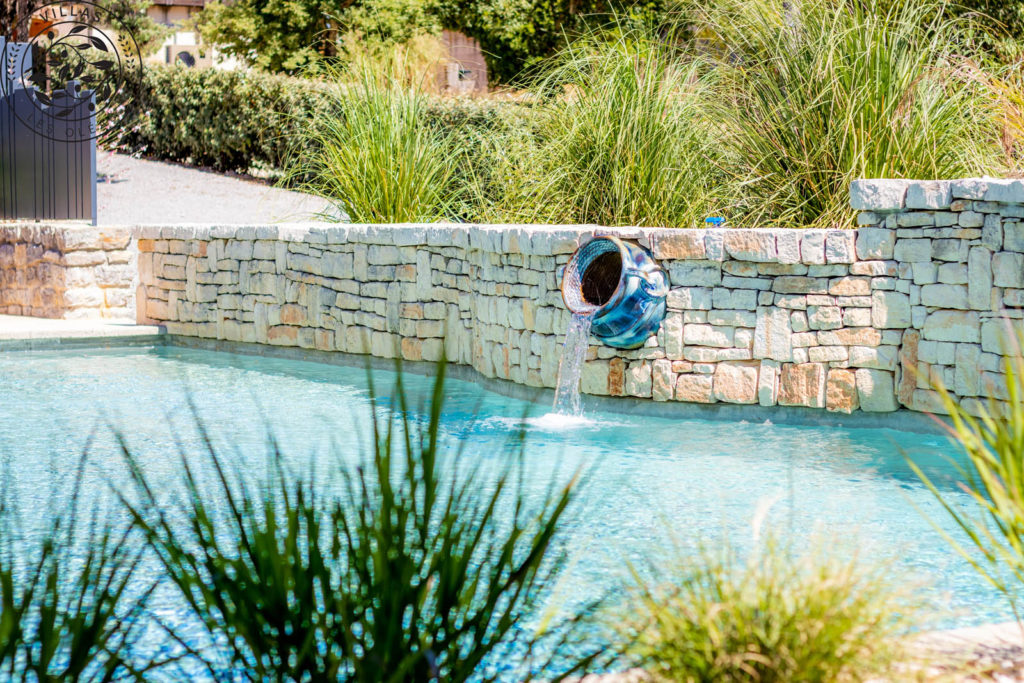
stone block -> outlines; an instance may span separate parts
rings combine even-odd
[[[788,310],[784,309],[763,307],[758,309],[754,336],[753,353],[755,358],[762,359],[766,358],[779,361],[788,361],[792,359],[792,330],[790,324],[790,315]]]
[[[850,200],[851,208],[858,211],[896,211],[904,208],[906,195],[910,182],[905,180],[885,179],[864,179],[852,181],[850,191]]]
[[[889,345],[876,347],[854,346],[849,347],[849,366],[854,367],[859,367],[889,370],[896,370],[899,358],[898,347]]]
[[[707,321],[710,325],[740,327],[755,327],[756,323],[756,315],[754,311],[738,310],[724,310],[714,309],[708,312]]]
[[[1020,252],[1024,252],[1024,223],[1017,221],[1005,221],[1002,225],[1002,233],[1003,243],[1002,248],[1008,251]]]
[[[921,304],[929,307],[940,308],[961,309],[965,310],[969,308],[967,287],[963,285],[932,284],[923,286],[921,290]]]
[[[872,228],[864,227],[857,230],[856,243],[856,249],[857,257],[862,260],[870,260],[877,259],[881,260],[892,259],[896,236],[895,231],[882,228]]]
[[[711,261],[721,261],[725,258],[724,241],[724,235],[727,229],[709,229],[705,231],[705,242],[706,258]]]
[[[968,251],[968,241],[960,239],[935,239],[932,244],[932,253],[933,259],[944,261],[950,261],[963,263],[967,261]]]
[[[757,309],[757,290],[732,290],[725,288],[714,288],[712,296],[713,304],[714,308],[721,309],[747,310],[752,311]]]
[[[809,331],[809,322],[806,311],[802,310],[794,310],[791,314],[790,318],[791,324],[791,328],[794,333],[799,333]]]
[[[910,299],[908,295],[893,291],[877,291],[872,294],[871,301],[871,317],[873,326],[880,329],[900,329],[909,327],[912,322]]]
[[[933,284],[937,282],[938,278],[938,265],[933,262],[919,262],[912,264],[913,276],[914,284],[919,285]]]
[[[916,388],[916,369],[918,361],[919,346],[927,343],[920,341],[920,333],[916,330],[908,330],[904,333],[899,354],[899,359],[901,370],[898,398],[900,403],[908,406],[912,403],[913,393]]]
[[[849,276],[831,279],[829,283],[828,294],[835,296],[862,296],[871,294],[871,288],[870,279],[865,277]]]
[[[792,229],[794,230],[780,230],[776,231],[776,244],[779,264],[799,264],[801,260],[800,240],[801,234],[800,230]]]
[[[652,398],[656,401],[666,401],[671,400],[674,396],[676,374],[672,370],[672,361],[660,359],[652,362]]]
[[[720,327],[707,324],[685,324],[683,332],[683,341],[685,345],[706,346],[728,348],[733,346],[734,329],[730,327]]]
[[[1009,252],[997,252],[991,256],[992,282],[995,286],[1017,288],[1024,287],[1024,254]]]
[[[961,227],[968,228],[977,228],[983,226],[985,218],[983,214],[973,211],[967,210],[969,211],[963,211],[959,214],[958,223]]]
[[[707,374],[682,374],[677,377],[675,392],[675,400],[700,403],[709,403],[714,402],[713,391],[713,375]]]
[[[670,311],[666,316],[663,321],[659,332],[666,355],[670,359],[681,359],[683,355],[684,344],[683,343],[683,318],[681,314]]]
[[[758,373],[759,364],[727,362],[719,362],[713,377],[713,395],[716,400],[724,402],[742,404],[757,403]]]
[[[951,182],[951,196],[955,198],[970,199],[984,199],[988,186],[988,181],[984,179],[971,178],[965,179],[955,180]]]
[[[826,232],[822,230],[805,230],[801,237],[801,261],[805,264],[825,264],[825,242]]]
[[[793,364],[787,363],[782,365],[777,396],[777,404],[785,406],[802,406],[816,408],[825,408],[825,402],[826,366],[819,363],[809,363]]]
[[[982,350],[988,353],[1000,354],[1004,354],[1006,350],[1004,340],[1008,339],[1010,334],[1012,334],[1005,321],[998,319],[988,319],[983,322],[981,326],[981,344]]]
[[[1000,179],[1002,180],[987,180],[988,186],[983,197],[985,201],[1011,204],[1017,204],[1024,203],[1024,181],[1018,180]]]
[[[848,348],[842,346],[814,346],[808,348],[808,358],[810,362],[822,363],[847,361],[849,356]]]
[[[881,334],[877,329],[866,327],[858,327],[854,328],[843,328],[836,330],[818,332],[817,337],[819,345],[846,346],[856,345],[863,346],[877,346],[881,341]]]
[[[944,263],[938,267],[937,276],[938,283],[949,284],[968,284],[969,280],[968,269],[968,265],[960,263]],[[974,249],[980,249],[983,253],[988,251],[977,247]]]
[[[777,262],[777,252],[774,232],[770,230],[738,229],[725,231],[723,244],[726,252],[731,258],[742,261],[765,262]]]
[[[898,239],[895,244],[894,251],[894,259],[903,263],[930,262],[932,258],[932,253],[931,240],[922,238],[920,239]]]
[[[926,318],[923,330],[924,339],[936,341],[969,342],[980,342],[980,319],[978,313],[948,310],[939,310],[931,313]]]
[[[581,378],[581,392],[593,395],[610,395],[609,384],[609,373],[610,367],[608,361],[596,360],[591,360],[584,363]]]
[[[893,373],[882,370],[860,368],[855,371],[857,391],[861,410],[868,412],[891,412],[898,409],[896,398]]]
[[[827,294],[829,285],[828,280],[824,278],[815,278],[803,276],[780,276],[775,278],[771,288],[774,292],[782,294]]]
[[[952,183],[948,181],[914,181],[908,187],[905,202],[906,208],[911,209],[941,210],[949,208],[952,198]]]
[[[758,376],[758,403],[763,406],[768,406],[775,405],[777,401],[777,392],[778,380],[781,364],[776,361],[766,359],[761,361]]]
[[[834,230],[827,232],[825,250],[826,263],[831,264],[842,264],[851,263],[856,260],[855,240],[856,236],[856,232],[851,230]]]
[[[808,329],[813,330],[824,330],[839,329],[842,325],[842,310],[837,306],[810,306],[807,310]]]
[[[671,282],[674,287],[691,286],[713,286],[720,285],[722,281],[722,276],[720,264],[714,263],[681,261],[669,263],[668,268]]]
[[[626,395],[641,398],[648,398],[652,396],[652,367],[650,363],[642,361],[631,363],[627,369],[624,376],[624,390]]]
[[[935,222],[933,214],[917,211],[913,211],[896,215],[897,226],[910,228],[913,227],[933,227]]]
[[[666,298],[666,304],[669,309],[684,310],[710,310],[712,307],[712,289],[704,287],[681,287],[670,290]]]
[[[868,326],[872,325],[871,308],[845,308],[843,312],[842,322],[844,327],[855,327]]]
[[[671,230],[659,231],[651,235],[651,251],[653,256],[658,259],[679,259],[683,260],[692,259],[702,260],[706,258],[705,236],[703,230],[687,229],[677,229]]]
[[[980,375],[980,361],[981,347],[976,344],[957,344],[956,353],[955,378],[953,387],[957,395],[961,397],[972,396],[979,396],[981,387],[979,383]]]
[[[837,369],[830,369],[827,376],[826,389],[826,407],[828,411],[850,414],[858,408],[859,404],[855,373],[851,370]]]

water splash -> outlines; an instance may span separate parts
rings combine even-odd
[[[554,403],[554,414],[578,417],[582,414],[580,394],[580,381],[583,365],[589,345],[592,316],[574,313],[568,327],[564,344],[563,344]]]

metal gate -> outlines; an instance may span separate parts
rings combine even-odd
[[[9,42],[0,36],[0,55],[3,59],[0,77],[0,219],[72,220],[90,220],[96,225],[96,139],[95,94],[79,93],[75,80],[42,101],[25,75],[31,71],[32,57],[30,44]]]

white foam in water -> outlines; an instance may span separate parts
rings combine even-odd
[[[588,315],[574,313],[567,330],[560,363],[554,405],[554,415],[580,417],[582,413],[579,387],[582,369],[588,348],[592,317]]]
[[[596,421],[579,415],[566,415],[554,412],[550,412],[540,417],[530,418],[526,419],[526,423],[529,427],[552,431],[559,431],[593,425]]]

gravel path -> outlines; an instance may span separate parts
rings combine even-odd
[[[314,214],[329,211],[328,203],[318,197],[272,187],[262,183],[164,162],[135,159],[128,156],[99,151],[97,155],[97,168],[100,173],[112,176],[115,182],[99,182],[97,190],[99,225],[125,225],[189,223],[237,224],[272,223],[322,220]]]

